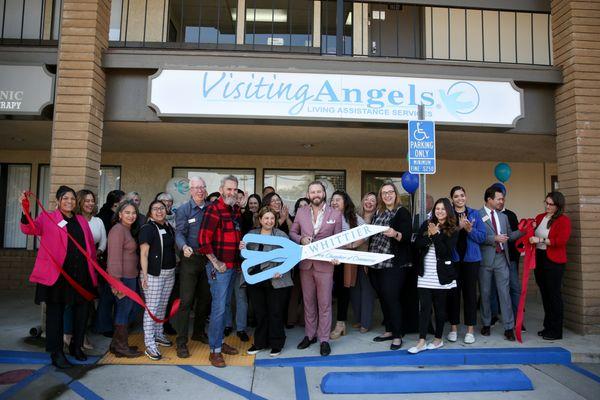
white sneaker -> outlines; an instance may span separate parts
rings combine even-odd
[[[438,349],[444,346],[444,342],[442,340],[438,345],[434,344],[434,342],[429,342],[431,343],[427,344],[427,349],[429,350],[433,350]]]
[[[406,351],[411,354],[416,354],[420,352],[424,351],[428,349],[428,347],[429,346],[425,345],[421,347],[416,346],[412,347]]]
[[[473,333],[466,333],[465,337],[464,338],[464,343],[467,344],[471,344],[475,343],[475,338]]]
[[[457,332],[455,331],[450,331],[447,335],[447,340],[451,342],[456,342],[457,340]]]

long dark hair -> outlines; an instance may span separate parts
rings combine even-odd
[[[445,198],[439,198],[434,204],[430,221],[435,224],[439,224],[439,221],[435,215],[435,209],[438,204],[443,204],[447,215],[446,220],[440,227],[441,231],[450,237],[457,229],[457,220],[455,212],[453,207],[449,199]]]
[[[331,200],[336,194],[342,197],[344,201],[344,205],[343,214],[351,229],[352,228],[356,227],[358,223],[357,224],[356,208],[351,198],[345,191],[341,190],[335,190],[331,196]]]
[[[119,218],[119,214],[125,207],[129,206],[133,206],[136,212],[136,221],[138,220],[139,214],[139,210],[136,204],[131,200],[125,200],[121,202],[120,202],[113,216],[112,222],[112,226],[120,222]]]
[[[155,198],[149,205],[148,210],[146,215],[147,219],[150,219],[151,217],[152,208],[155,204],[159,204],[165,207],[165,214],[167,208],[165,204],[160,200],[156,200]],[[166,222],[166,219],[165,220]]]
[[[85,201],[85,198],[89,195],[91,195],[94,201],[95,205],[91,215],[94,216],[97,212],[97,203],[95,194],[90,190],[86,189],[81,189],[83,190],[78,191],[76,197],[77,202],[75,203],[77,204],[75,212],[77,214],[82,215],[83,211],[83,205]]]
[[[549,220],[547,226],[548,230],[553,223],[553,222],[561,216],[564,212],[565,204],[565,200],[564,196],[561,192],[557,191],[552,191],[547,194],[545,199],[551,198],[553,202],[556,207],[557,207],[556,211]]]

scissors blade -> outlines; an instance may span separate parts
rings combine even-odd
[[[301,260],[306,259],[311,259],[315,256],[330,250],[341,247],[354,242],[371,236],[380,233],[390,228],[386,226],[372,225],[365,224],[342,232],[306,245],[302,246],[302,251]]]
[[[369,266],[378,264],[394,257],[394,255],[390,254],[375,253],[354,251],[353,250],[333,249],[309,258],[313,260],[326,261],[338,260],[340,263],[344,263]]]

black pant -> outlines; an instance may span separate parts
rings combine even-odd
[[[337,321],[347,321],[347,317],[350,300],[350,288],[344,286],[344,265],[340,264],[334,268],[334,294],[337,299],[337,312],[336,317]]]
[[[565,264],[556,263],[548,259],[545,250],[536,250],[536,261],[535,276],[542,298],[543,306],[545,315],[543,325],[547,335],[562,338],[563,322],[562,282],[565,268]]]
[[[477,287],[479,276],[479,272],[480,262],[466,262],[462,261],[455,264],[458,274],[457,287],[449,291],[447,296],[448,314],[449,320],[452,325],[460,325],[461,293],[464,303],[464,308],[463,312],[465,325],[474,327],[477,323]]]
[[[248,285],[247,290],[248,296],[254,307],[257,325],[254,334],[254,345],[258,348],[282,349],[286,339],[284,321],[284,310],[287,306],[289,288],[284,288],[274,289],[270,280],[266,280],[253,285]]]
[[[194,333],[199,334],[204,333],[206,320],[210,314],[211,304],[211,300],[210,291],[206,274],[206,257],[200,255],[194,254],[188,258],[181,255],[181,259],[179,276],[180,306],[176,321],[177,338],[176,340],[178,344],[182,344],[187,343],[189,330],[189,317],[191,312],[194,311],[194,324],[193,329]]]
[[[63,319],[65,303],[51,303],[46,303],[46,351],[50,353],[60,352],[63,348]],[[73,334],[71,342],[75,346],[80,348],[83,346],[85,331],[89,314],[89,302],[77,303],[72,305],[73,317]]]
[[[419,339],[425,339],[426,337],[431,317],[432,305],[435,315],[435,338],[440,339],[443,337],[444,326],[446,319],[446,300],[448,289],[438,289],[418,288],[420,305],[419,324]]]
[[[408,269],[407,268],[393,267],[392,268],[372,269],[368,272],[372,284],[380,300],[381,305],[384,318],[385,330],[392,333],[393,338],[401,338],[404,333],[402,325],[402,310],[401,295],[406,278]]]

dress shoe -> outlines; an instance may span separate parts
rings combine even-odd
[[[82,362],[87,360],[87,357],[80,347],[74,345],[74,341],[71,341],[71,343],[69,346],[69,354],[75,358],[77,360]]]
[[[322,342],[320,345],[320,355],[323,356],[327,356],[331,353],[331,349],[329,343],[327,342]]]
[[[235,355],[239,354],[239,351],[235,348],[225,343],[222,343],[221,349],[222,353],[229,355]]]
[[[390,346],[390,350],[395,351],[401,349],[403,343],[401,339],[399,344],[395,344],[392,342]]]
[[[373,339],[374,342],[381,342],[386,341],[393,340],[393,336],[391,335],[389,336],[378,336],[374,338]]]
[[[189,358],[190,356],[189,350],[188,349],[187,344],[181,343],[183,344],[178,344],[176,348],[176,353],[178,358]]]
[[[198,332],[200,333],[193,333],[190,340],[197,341],[201,342],[208,345],[209,341],[207,334],[203,332]]]
[[[211,352],[209,356],[209,360],[212,366],[219,368],[223,368],[226,367],[226,364],[221,353]]]
[[[301,342],[297,345],[297,349],[298,349],[302,350],[307,348],[311,345],[317,342],[317,341],[316,337],[309,339],[306,335]]]
[[[225,327],[223,333],[225,337],[227,337],[233,332],[233,328],[231,327]]]
[[[73,366],[67,359],[62,351],[60,351],[51,354],[52,365],[59,369],[67,369],[72,367]]]
[[[515,339],[514,330],[512,329],[508,329],[510,330],[505,330],[504,335],[505,339],[509,341],[513,341],[517,340]]]
[[[482,336],[490,336],[490,326],[483,326],[480,333],[481,333]]]
[[[562,336],[554,335],[549,333],[545,333],[542,337],[542,339],[550,341],[559,340],[563,339],[562,338]]]
[[[336,324],[335,328],[330,334],[330,339],[335,340],[346,334],[346,326],[344,321],[338,321]]]
[[[243,342],[247,342],[249,341],[249,337],[246,331],[238,331],[237,334],[238,338]]]

